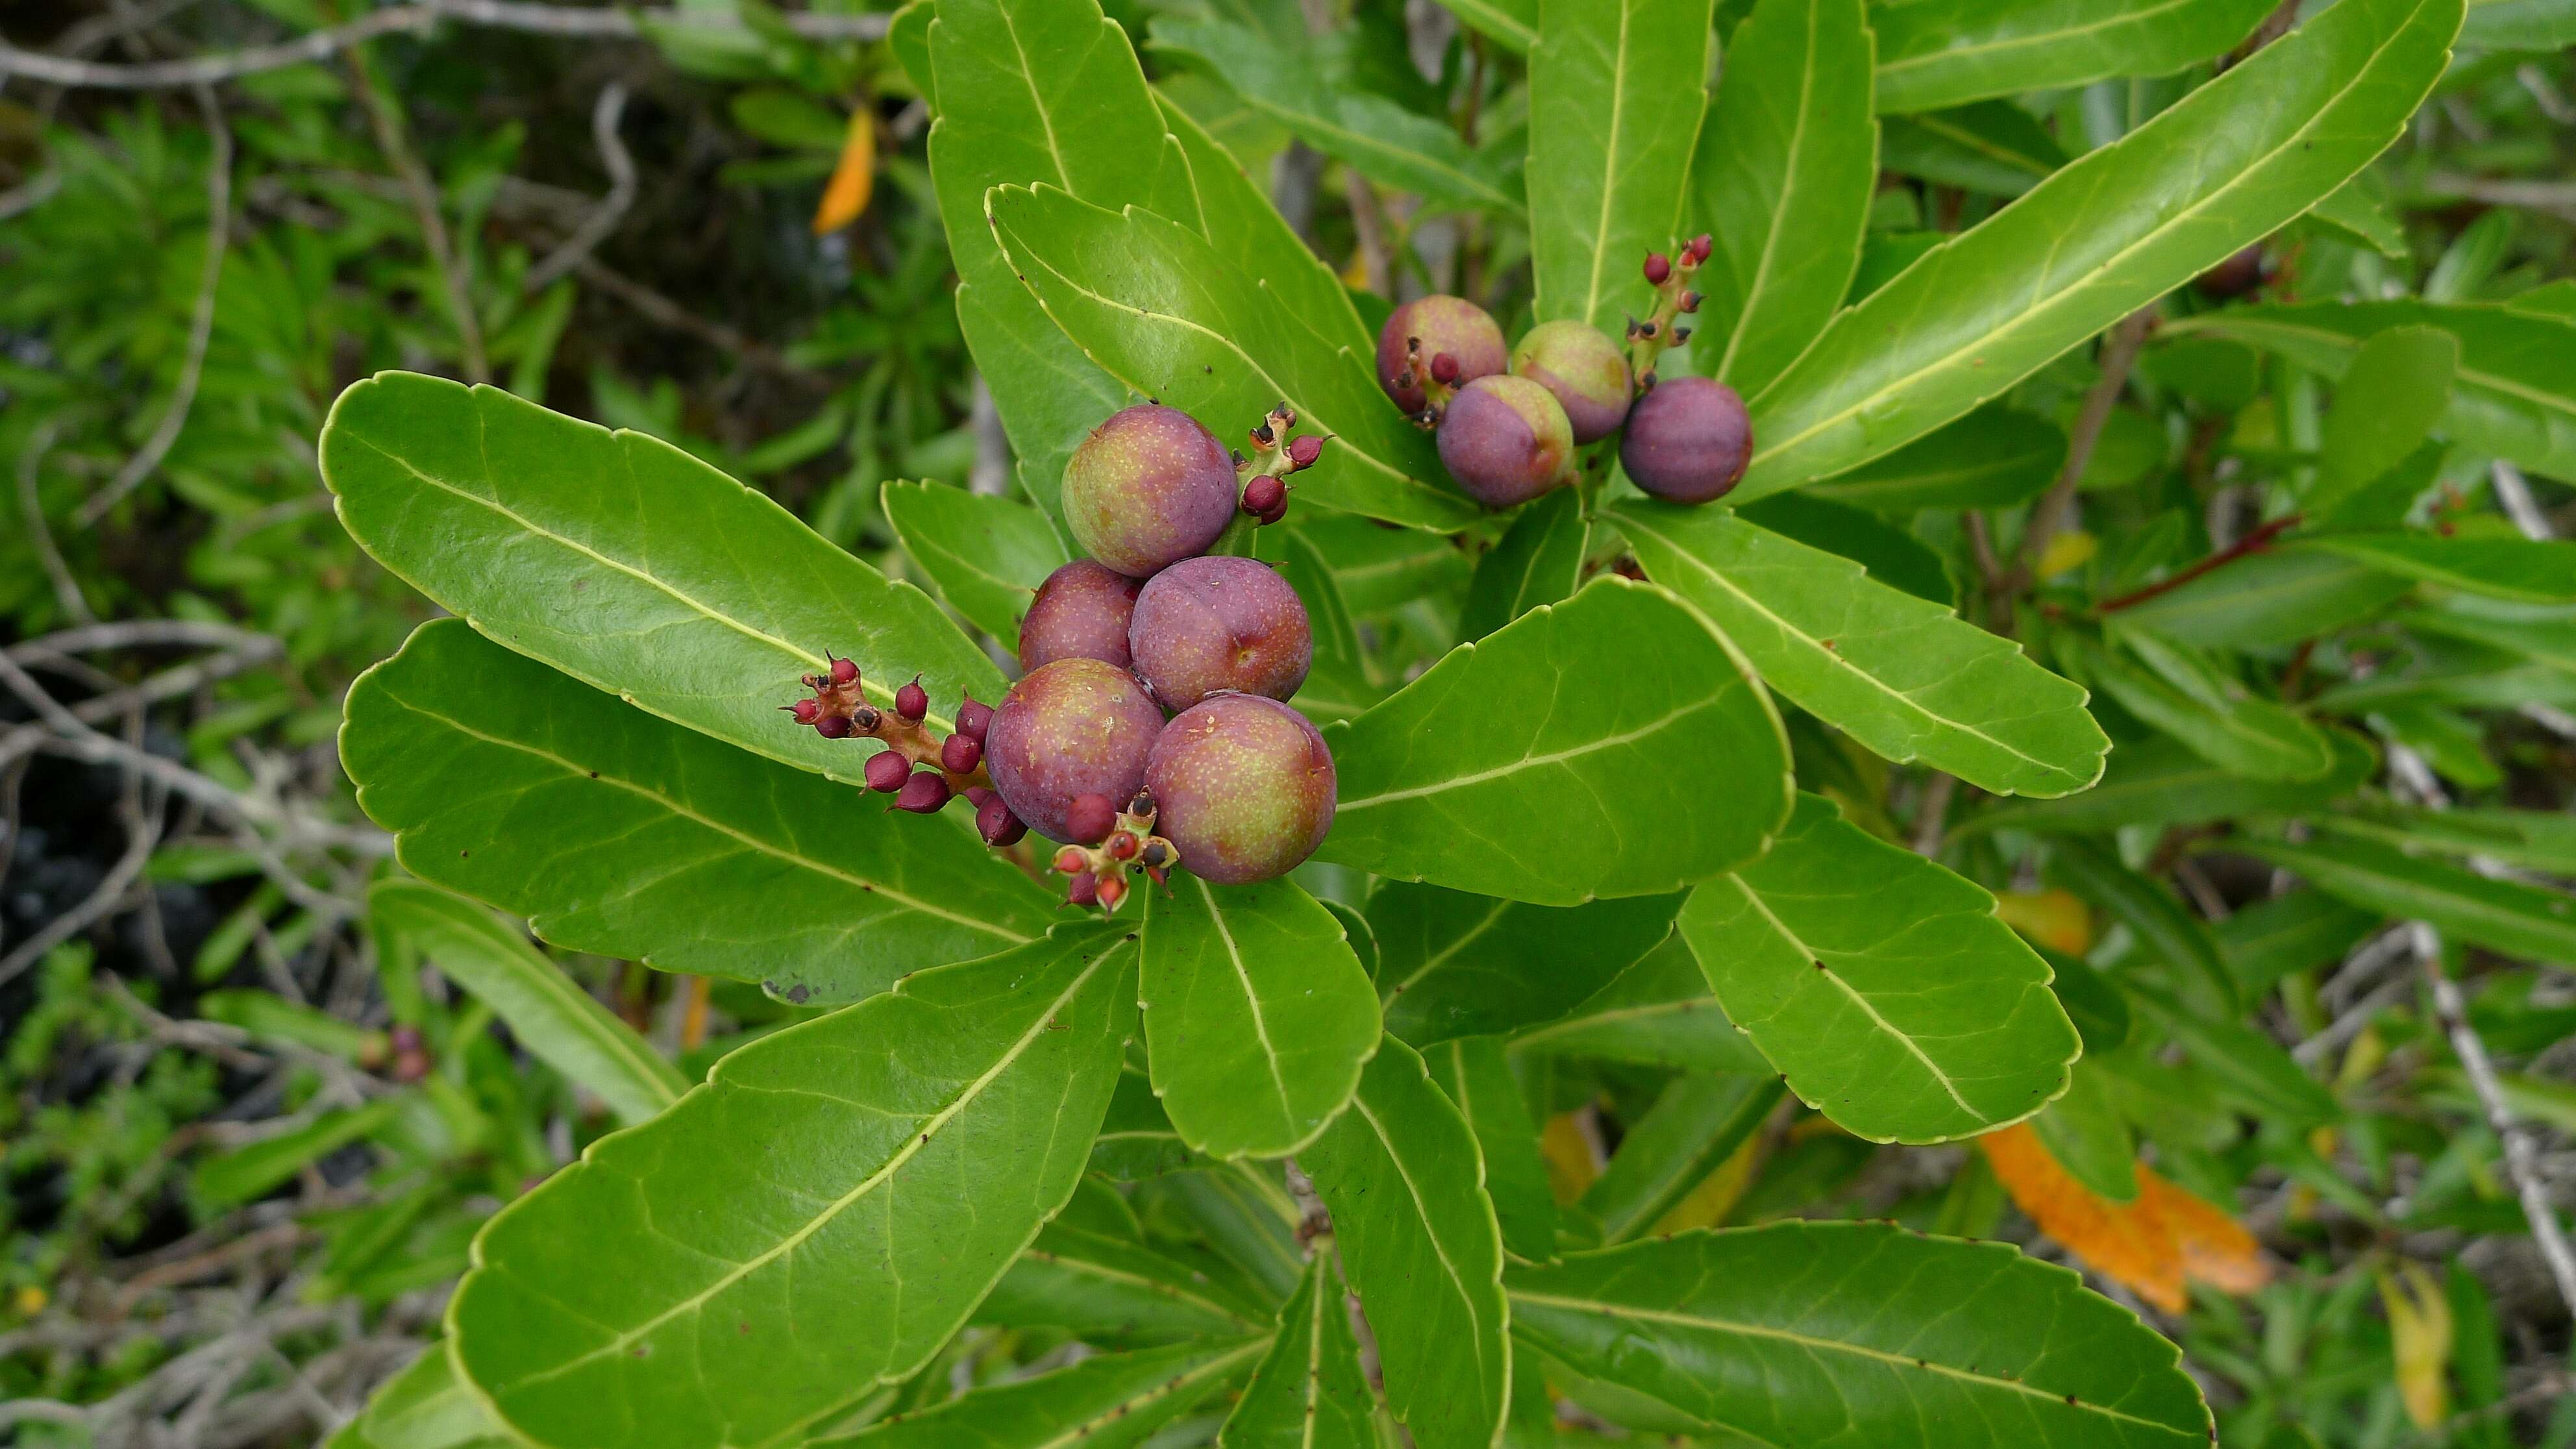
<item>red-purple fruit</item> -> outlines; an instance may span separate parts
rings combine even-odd
[[[1135,606],[1129,641],[1135,669],[1165,709],[1184,711],[1216,693],[1232,691],[1287,700],[1303,682],[1312,663],[1312,625],[1300,598],[1275,569],[1257,560],[1232,556],[1206,556],[1177,563],[1146,582]]]
[[[1178,560],[1203,553],[1217,539],[1236,512],[1239,497],[1234,463],[1226,448],[1196,420],[1175,408],[1149,403],[1123,409],[1099,425],[1075,450],[1064,473],[1061,501],[1067,524],[1084,551],[1114,571],[1141,579]]]
[[[1408,339],[1418,339],[1421,364],[1431,368],[1443,354],[1452,359],[1456,376],[1440,380],[1457,385],[1504,371],[1509,359],[1500,328],[1485,310],[1461,298],[1432,294],[1396,308],[1381,329],[1376,356],[1378,377],[1383,389],[1408,414],[1421,412],[1428,403],[1419,377],[1403,382],[1408,365]]]
[[[1336,775],[1333,760],[1319,732],[1297,710],[1273,700],[1252,695],[1219,695],[1175,716],[1153,747],[1146,768],[1145,782],[1160,810],[1155,830],[1178,847],[1181,866],[1217,884],[1241,884],[1277,878],[1307,858],[1326,837],[1336,808]]]
[[[1127,631],[1141,582],[1090,559],[1072,561],[1057,569],[1038,588],[1019,630],[1018,655],[1023,671],[1032,671],[1058,659],[1079,657],[1095,659],[1124,669],[1131,664]]]
[[[1051,840],[1069,842],[1066,815],[1077,797],[1095,793],[1114,801],[1128,799],[1142,786],[1145,759],[1163,725],[1163,714],[1132,674],[1097,660],[1069,657],[1031,672],[1012,686],[986,730],[984,764],[1001,799],[1015,816]]]
[[[1639,398],[1631,409],[1620,449],[1621,462],[1631,480],[1646,493],[1675,502],[1701,504],[1728,493],[1744,474],[1753,442],[1744,403],[1732,388],[1708,378],[1680,377],[1663,381]]]
[[[1447,470],[1469,495],[1491,508],[1511,508],[1569,480],[1574,440],[1565,410],[1547,388],[1526,378],[1499,374],[1479,378],[1461,390],[1449,405],[1437,431],[1438,451]]]
[[[2229,301],[2251,294],[2262,286],[2267,279],[2267,269],[2263,245],[2258,242],[2233,254],[2199,276],[2194,283],[2195,289],[2205,298],[2215,301]]]
[[[1579,320],[1562,319],[1541,324],[1526,334],[1510,355],[1510,372],[1543,385],[1563,407],[1578,446],[1605,437],[1618,428],[1629,411],[1632,389],[1628,362],[1617,345],[1597,329]]]

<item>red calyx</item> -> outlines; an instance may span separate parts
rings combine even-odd
[[[1711,254],[1713,240],[1709,234],[1703,233],[1697,236],[1688,244],[1687,253],[1693,265],[1704,263]]]
[[[975,700],[970,695],[963,698],[956,718],[957,732],[982,744],[994,712],[992,707]]]
[[[832,659],[830,666],[830,676],[833,683],[840,685],[847,685],[859,680],[860,671],[854,660],[845,658]]]
[[[1243,511],[1256,515],[1265,515],[1283,507],[1286,501],[1286,487],[1276,475],[1262,474],[1254,477],[1246,484],[1242,498]]]
[[[1123,875],[1115,875],[1095,882],[1093,893],[1099,904],[1106,910],[1114,911],[1128,892],[1129,887]],[[1083,880],[1092,879],[1084,876]]]
[[[1326,438],[1310,434],[1293,439],[1288,447],[1289,460],[1296,469],[1311,467],[1319,458]]]
[[[1092,875],[1086,873],[1073,876],[1067,889],[1067,900],[1077,907],[1086,907],[1099,903],[1101,897],[1100,884]]]
[[[826,716],[813,722],[814,727],[823,738],[836,740],[848,737],[853,731],[852,720],[838,716]]]

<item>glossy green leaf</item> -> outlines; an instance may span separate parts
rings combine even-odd
[[[1757,856],[1786,811],[1789,790],[1785,739],[1766,695],[1734,650],[1705,618],[1662,589],[1604,574],[1568,601],[1535,610],[1479,643],[1460,647],[1367,715],[1325,732],[1338,768],[1339,808],[1318,858],[1410,880],[1541,904],[1666,893]]]
[[[2312,543],[2293,541],[2212,571],[2120,612],[2124,625],[2152,630],[2186,644],[2209,647],[2258,648],[2296,643],[2376,613],[2412,589],[2404,576]]]
[[[1279,1312],[1277,1333],[1217,1436],[1218,1449],[1378,1449],[1374,1394],[1364,1373],[1359,1347],[1346,1307],[1346,1290],[1335,1254],[1326,1250],[1311,1257],[1296,1293]]]
[[[1681,898],[1669,895],[1599,901],[1572,908],[1538,906],[1418,884],[1388,883],[1373,893],[1366,912],[1381,949],[1376,991],[1384,1004],[1386,1030],[1418,1047],[1457,1037],[1504,1033],[1561,1016],[1666,939]]]
[[[811,1440],[811,1449],[1045,1449],[1077,1443],[1088,1449],[1127,1449],[1144,1444],[1259,1360],[1271,1342],[1267,1336],[1214,1344],[1188,1343],[1130,1353],[1095,1355],[1063,1368],[974,1390],[915,1413],[898,1416],[851,1434]]]
[[[2403,616],[2402,622],[2410,631],[2429,633],[2518,655],[2576,675],[2576,610],[2563,605],[2541,605],[2455,593]]]
[[[1648,1234],[1760,1129],[1787,1092],[1776,1079],[1734,1075],[1686,1074],[1667,1084],[1649,1109],[1630,1126],[1602,1174],[1585,1193],[1581,1205],[1599,1221],[1603,1246],[1615,1246]]]
[[[2362,344],[2343,373],[2322,436],[2315,483],[2302,503],[2320,517],[2418,449],[2446,411],[2460,357],[2460,343],[2450,332],[2421,325],[2390,328]]]
[[[2068,444],[2063,430],[2039,416],[2003,407],[1989,407],[1972,413],[1872,463],[1802,491],[1806,494],[1893,514],[1921,509],[2010,507],[2037,497],[2062,470]]]
[[[1273,526],[1255,534],[1256,556],[1276,566],[1306,608],[1313,644],[1311,669],[1291,702],[1317,724],[1357,717],[1383,699],[1386,692],[1374,683],[1348,606],[1330,562],[1306,532]]]
[[[1164,890],[1149,890],[1141,937],[1142,1005],[1154,1087],[1182,1140],[1199,1153],[1219,1158],[1284,1156],[1301,1148],[1348,1102],[1381,1035],[1375,997],[1338,919],[1291,880],[1221,888],[1186,872]]]
[[[1648,316],[1652,294],[1639,269],[1649,251],[1671,251],[1679,227],[1685,191],[1705,107],[1715,41],[1711,0],[1539,0],[1539,36],[1529,59],[1529,211],[1547,224],[1532,227],[1530,243],[1537,318],[1577,319],[1619,338],[1627,316]]]
[[[2328,965],[2346,954],[2380,926],[2383,917],[2318,890],[2299,890],[2248,905],[2212,927],[2223,957],[2244,996],[2251,999],[2294,972]]]
[[[2306,218],[2351,242],[2374,250],[2386,257],[2402,261],[2412,254],[2402,222],[2395,213],[2388,186],[2375,171],[2366,170],[2311,209]]]
[[[2576,43],[2576,7],[2563,0],[2472,0],[2461,43],[2465,46],[2512,50],[2555,51]]]
[[[1680,1069],[1731,1071],[1770,1076],[1775,1070],[1724,1013],[1687,943],[1675,934],[1561,1018],[1514,1033],[1512,1048],[1538,1055],[1562,1054]]]
[[[2327,829],[2422,851],[2482,858],[2560,876],[2576,877],[2576,817],[2556,812],[2495,807],[2430,808],[2367,800],[2352,808],[2354,813],[2320,817],[2316,823]]]
[[[1722,511],[1626,500],[1611,511],[1650,575],[1678,591],[1751,657],[1766,683],[1892,762],[1921,760],[1994,792],[2060,795],[2084,789],[2100,776],[2109,743],[2084,709],[2085,691],[2033,663],[2016,645],[1969,624],[1945,608],[1873,583],[1849,560],[1787,540]]]
[[[579,1161],[494,1216],[475,1241],[474,1265],[447,1310],[463,1370],[513,1432],[555,1446],[721,1446],[802,1434],[929,1360],[1073,1190],[1118,1074],[1119,1049],[1134,1027],[1133,948],[1111,927],[1068,928],[1016,952],[910,975],[892,992],[756,1041],[723,1058],[704,1085],[652,1122],[594,1143]],[[709,1173],[713,1162],[741,1163],[742,1171]]]
[[[1501,1282],[1502,1242],[1474,1134],[1463,1115],[1435,1085],[1414,1050],[1390,1038],[1370,1062],[1353,1105],[1298,1159],[1332,1216],[1338,1249],[1378,1342],[1388,1402],[1422,1449],[1488,1449],[1503,1423],[1512,1371]]]
[[[1140,1069],[1130,1069],[1121,1075],[1093,1145],[1090,1170],[1116,1181],[1135,1181],[1155,1178],[1204,1163],[1183,1143],[1152,1090],[1149,1077]]]
[[[1051,895],[952,823],[889,815],[869,797],[666,723],[496,645],[456,620],[433,621],[351,688],[340,748],[361,808],[396,835],[396,855],[414,874],[527,917],[538,937],[563,948],[759,983],[790,1002],[841,1003],[880,991],[909,970],[1022,945],[1044,933],[1054,911]],[[772,729],[812,737],[769,712]]]
[[[2576,962],[2576,900],[2563,892],[2483,876],[2445,863],[2417,858],[2377,842],[2327,838],[2302,844],[2241,839],[2230,846],[2297,874],[2319,889],[2386,917],[2419,919],[2450,935],[2502,953],[2550,963]]]
[[[2049,968],[1994,914],[1995,900],[1982,887],[1843,821],[1835,805],[1803,793],[1788,829],[1761,862],[1695,890],[1678,921],[1720,1001],[1802,1100],[1858,1136],[1875,1141],[1933,1142],[1969,1136],[2022,1120],[2062,1093],[2081,1042],[2048,986]]]
[[[1452,538],[1421,530],[1387,528],[1349,514],[1324,514],[1287,523],[1285,532],[1311,545],[1329,564],[1349,611],[1356,617],[1372,617],[1392,612],[1415,600],[1461,593],[1471,574],[1471,564]]]
[[[2336,189],[2395,138],[2444,67],[2461,0],[2345,0],[2112,144],[2089,153],[1838,317],[1805,355],[1751,403],[1757,454],[1734,496],[1741,502],[1866,463],[1961,415],[2232,252],[2266,235]],[[1881,33],[1881,66],[1896,53]]]
[[[1087,1342],[1112,1346],[1150,1346],[1194,1338],[1237,1338],[1266,1328],[1267,1310],[1245,1290],[1150,1246],[1058,1221],[1041,1230],[1035,1242],[1004,1274],[974,1311],[975,1322],[1011,1327],[1060,1329]]]
[[[2129,712],[2212,763],[2251,779],[2290,782],[2317,780],[2332,769],[2337,754],[2326,734],[2283,706],[2251,694],[2239,681],[2210,667],[2185,650],[2142,630],[2124,634],[2125,642],[2154,651],[2152,660],[2170,667],[2158,670],[2071,633],[2059,636],[2060,655],[2076,666],[2076,672]]]
[[[1273,206],[1266,184],[1256,183],[1240,162],[1170,98],[1157,94],[1164,120],[1187,158],[1203,231],[1212,249],[1232,267],[1238,279],[1251,279],[1276,293],[1297,319],[1333,346],[1352,346],[1364,356],[1372,356],[1376,336],[1362,321],[1348,289]]]
[[[384,565],[492,639],[650,712],[754,752],[836,778],[857,779],[861,760],[847,746],[783,724],[774,708],[796,695],[799,676],[826,667],[826,650],[859,661],[871,695],[890,705],[894,687],[920,672],[943,725],[961,690],[999,699],[1002,676],[926,595],[841,552],[776,504],[676,448],[634,432],[613,433],[494,390],[400,372],[353,383],[335,403],[321,439],[321,465],[349,533]]]
[[[2173,982],[2212,1015],[2233,1015],[2239,1005],[2235,979],[2226,967],[2206,922],[2160,885],[2129,869],[2115,853],[2088,839],[2069,839],[2053,843],[2048,868],[2050,879],[2100,907],[2128,929],[2147,953],[2163,962],[2174,973]]]
[[[2025,1258],[2008,1245],[1927,1238],[1890,1225],[1804,1222],[1671,1238],[1568,1258],[1562,1266],[1514,1270],[1510,1280],[1516,1334],[1551,1356],[1594,1374],[1609,1376],[1709,1429],[1730,1429],[1767,1445],[1845,1442],[1885,1449],[2201,1449],[2212,1432],[2210,1415],[2176,1348],[2126,1310],[2085,1290],[2074,1272]]]
[[[935,482],[888,481],[881,494],[884,511],[904,549],[938,589],[942,597],[978,627],[1010,646],[1036,587],[1070,556],[1043,513],[1030,505],[999,496],[978,495]]]
[[[524,940],[515,928],[506,928],[478,904],[419,881],[381,881],[368,895],[372,919],[399,932],[406,945],[421,951],[449,979],[492,1008],[527,1052],[598,1096],[622,1122],[630,1125],[651,1119],[674,1103],[691,1085],[676,1067]]]
[[[1303,1207],[1288,1193],[1281,1170],[1275,1165],[1233,1161],[1178,1174],[1162,1185],[1177,1200],[1212,1252],[1282,1300],[1293,1292],[1303,1272],[1304,1251],[1294,1234],[1303,1221]]]
[[[2335,754],[2336,765],[2322,778],[2306,782],[2254,781],[2208,762],[2176,741],[2161,737],[2116,748],[2101,783],[2090,791],[2056,800],[2011,802],[1968,818],[1953,833],[1976,833],[1991,829],[2017,829],[2049,834],[2100,834],[2126,825],[2159,826],[2196,824],[2243,814],[2295,813],[2326,806],[2377,773],[2378,757],[2358,735],[2342,728],[2324,731]]]
[[[1334,437],[1316,466],[1299,474],[1300,493],[1320,505],[1405,523],[1454,528],[1477,516],[1478,509],[1445,478],[1431,438],[1407,422],[1377,388],[1372,365],[1349,346],[1330,343],[1297,315],[1278,292],[1245,282],[1201,236],[1176,223],[1140,210],[1113,213],[1051,188],[1000,187],[987,198],[992,225],[1017,273],[1052,318],[1098,363],[1133,391],[1189,412],[1221,437],[1236,435],[1284,398],[1300,416],[1302,428]]]
[[[2071,1071],[2068,1092],[2031,1121],[2032,1128],[2052,1158],[2080,1183],[2099,1196],[2123,1204],[2134,1200],[2138,1194],[2134,1141],[2094,1063],[2079,1061]]]
[[[1877,88],[1879,110],[1896,113],[1922,111],[2038,89],[2078,86],[2108,77],[2162,75],[2219,55],[2243,39],[2273,7],[2262,0],[1881,0],[1870,13],[1879,41]]]
[[[1556,1255],[1557,1212],[1545,1163],[1538,1149],[1538,1130],[1513,1075],[1500,1037],[1482,1036],[1449,1040],[1424,1052],[1432,1078],[1466,1118],[1477,1139],[1485,1169],[1484,1186],[1493,1203],[1507,1253],[1519,1261],[1551,1261]]]
[[[1857,506],[1814,496],[1802,491],[1758,500],[1737,512],[1741,520],[1767,532],[1862,565],[1871,579],[1947,609],[1955,608],[1958,592],[1941,557],[1905,527]]]
[[[2407,577],[2492,598],[2528,603],[2560,603],[2576,601],[2576,542],[2514,538],[2445,537],[2412,533],[2373,533],[2328,536],[2316,540],[2314,545]]]
[[[1505,535],[1477,563],[1459,624],[1459,638],[1472,643],[1538,606],[1569,598],[1581,584],[1584,563],[1592,538],[1592,525],[1578,489],[1558,488],[1519,511]]]
[[[446,1342],[433,1343],[398,1374],[375,1391],[364,1412],[331,1441],[328,1449],[502,1449],[510,1443],[455,1372]]]
[[[1882,118],[1881,164],[1888,169],[1929,182],[1993,196],[2018,197],[2062,168],[2068,159],[2057,139],[2035,117],[2008,101],[1992,100],[1948,110]],[[1945,241],[1945,233],[1923,233],[1924,251]]]
[[[1871,114],[1871,39],[1862,0],[1767,0],[1734,32],[1708,122],[1701,132],[1684,229],[1710,233],[1713,254],[1697,276],[1703,300],[1691,353],[1693,371],[1725,381],[1747,397],[1759,391],[1807,346],[1840,306],[1859,261],[1862,235],[1877,173],[1877,133]]]

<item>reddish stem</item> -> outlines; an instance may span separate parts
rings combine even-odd
[[[2302,514],[2293,513],[2260,525],[2229,547],[2206,557],[2163,580],[2097,605],[2095,615],[2105,615],[2132,607],[2164,594],[2232,562],[2267,550],[2279,535],[2302,522]]]

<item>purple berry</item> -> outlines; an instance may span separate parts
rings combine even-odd
[[[912,773],[912,762],[899,751],[889,748],[869,757],[863,768],[864,779],[870,789],[885,793],[895,793],[905,786]]]
[[[795,701],[791,707],[790,712],[796,723],[809,726],[815,725],[820,717],[820,701],[811,698]]]
[[[1438,429],[1437,444],[1444,465],[1466,493],[1489,508],[1508,508],[1538,496],[1570,479],[1574,435],[1564,409],[1548,389],[1529,379],[1503,374],[1479,378],[1464,388],[1451,402]]]
[[[1751,429],[1743,402],[1732,388],[1708,378],[1680,377],[1661,383],[1642,396],[1631,409],[1619,455],[1629,478],[1649,494],[1679,503],[1704,503],[1727,494],[1743,475],[1752,451]]]
[[[2193,286],[2204,297],[2213,301],[2230,301],[2249,295],[2261,287],[2268,277],[2263,245],[2258,242],[2233,254],[2198,277]]]
[[[1176,561],[1202,553],[1217,539],[1236,512],[1238,496],[1234,463],[1227,449],[1195,420],[1177,409],[1150,403],[1123,409],[1099,425],[1075,450],[1063,477],[1061,501],[1067,524],[1084,551],[1112,570],[1141,579]]]
[[[1693,238],[1687,248],[1688,259],[1695,265],[1705,263],[1712,251],[1712,237],[1707,233],[1701,233]]]
[[[1336,802],[1336,775],[1331,755],[1317,729],[1294,709],[1269,698],[1223,694],[1176,716],[1151,750],[1146,779],[1161,809],[1155,830],[1178,847],[1181,865],[1215,884],[1240,884],[1276,878],[1309,857],[1331,826]]]
[[[838,716],[826,716],[815,721],[814,726],[821,737],[834,740],[846,738],[853,732],[852,722],[849,718]]]
[[[978,804],[976,820],[978,831],[987,844],[995,848],[1003,848],[1017,843],[1027,833],[1027,828],[998,797],[992,797]]]
[[[963,698],[956,718],[957,732],[982,744],[993,712],[991,707],[976,701],[970,694]]]
[[[1662,253],[1650,253],[1645,260],[1643,266],[1643,275],[1651,285],[1662,286],[1671,276],[1671,261]]]
[[[983,753],[982,744],[962,733],[950,735],[941,745],[941,764],[945,770],[959,774],[971,773],[981,761]]]
[[[1071,842],[1086,845],[1097,844],[1108,836],[1115,827],[1117,812],[1115,804],[1106,796],[1096,793],[1086,793],[1072,800],[1066,811],[1066,832]]]
[[[1380,385],[1405,413],[1419,413],[1428,403],[1418,377],[1409,386],[1400,381],[1408,366],[1407,339],[1418,339],[1424,365],[1430,368],[1443,353],[1451,359],[1459,383],[1504,371],[1508,356],[1500,328],[1486,311],[1461,298],[1433,294],[1395,308],[1382,328],[1375,357]]]
[[[1286,487],[1277,476],[1265,474],[1256,476],[1245,485],[1242,500],[1243,510],[1256,516],[1268,514],[1283,506],[1286,500]]]
[[[1208,556],[1178,563],[1148,581],[1138,599],[1129,640],[1137,671],[1160,704],[1177,713],[1219,692],[1242,692],[1286,700],[1302,685],[1312,663],[1312,628],[1302,601],[1274,568],[1257,560],[1232,556]]]
[[[897,715],[909,722],[918,723],[927,715],[929,704],[927,692],[920,684],[920,677],[916,676],[914,680],[900,687],[896,692],[894,704]]]
[[[1292,439],[1287,449],[1289,459],[1294,468],[1300,470],[1313,466],[1319,458],[1326,439],[1322,436],[1309,434]]]
[[[1128,626],[1141,582],[1087,558],[1061,566],[1040,585],[1020,628],[1018,652],[1023,671],[1031,671],[1062,658],[1091,658],[1125,669],[1130,663],[1127,640]]]
[[[1597,329],[1579,320],[1561,319],[1534,327],[1512,351],[1510,372],[1543,385],[1564,408],[1576,445],[1587,444],[1615,432],[1627,415],[1633,390],[1627,360],[1615,343]]]
[[[1001,798],[1018,817],[1050,840],[1070,841],[1065,815],[1078,795],[1099,794],[1113,801],[1129,798],[1142,784],[1145,757],[1163,726],[1163,716],[1142,685],[1126,671],[1096,660],[1070,657],[1045,665],[1014,684],[995,714],[986,734],[984,763]]]
[[[1073,876],[1068,885],[1067,899],[1070,904],[1079,907],[1088,907],[1098,903],[1099,897],[1097,878],[1087,872]]]
[[[893,803],[894,808],[921,814],[935,813],[946,805],[951,798],[951,792],[944,778],[936,772],[924,771],[912,775],[904,782]]]
[[[847,685],[856,681],[859,677],[860,671],[854,660],[844,658],[831,661],[830,671],[832,682],[837,685]]]

